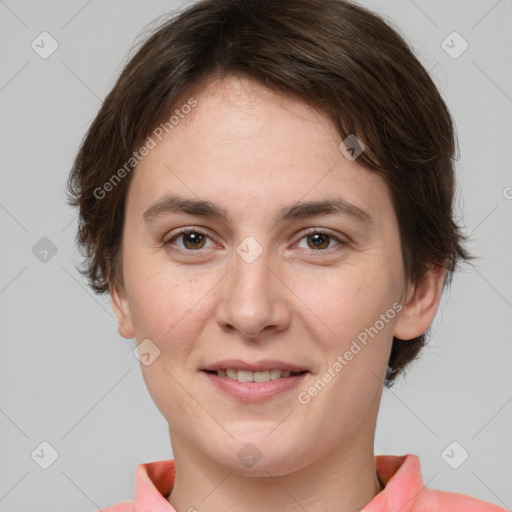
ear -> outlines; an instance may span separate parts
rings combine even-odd
[[[118,330],[120,335],[127,339],[135,338],[128,301],[124,287],[112,286],[110,289],[110,299],[113,310],[118,320]]]
[[[420,336],[425,333],[432,323],[436,314],[439,304],[443,287],[443,282],[446,270],[443,266],[435,267],[431,267],[419,284],[415,287],[409,290],[408,296],[405,304],[399,315],[395,325],[394,336],[403,340],[409,340]]]

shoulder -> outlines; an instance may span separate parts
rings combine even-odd
[[[412,510],[419,512],[431,512],[435,511],[444,512],[508,512],[506,509],[499,506],[479,499],[474,497],[458,493],[439,490],[427,488],[423,488],[419,494]]]
[[[418,455],[413,454],[407,454],[402,456],[390,455],[379,455],[375,457],[377,471],[381,480],[385,485],[384,489],[364,508],[364,512],[388,512],[400,510],[404,512],[510,512],[504,508],[468,495],[428,488],[424,484]]]
[[[171,512],[175,512],[167,500],[166,497],[170,492],[174,484],[176,469],[174,460],[170,459],[139,464],[136,468],[135,473],[135,482],[133,500],[122,502],[102,510],[102,512],[133,512],[139,510],[165,510]]]
[[[102,512],[133,512],[133,502],[131,501],[124,501],[117,504],[107,508],[103,509],[102,508]]]

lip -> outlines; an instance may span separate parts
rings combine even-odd
[[[225,360],[219,361],[204,367],[201,370],[215,371],[223,369],[237,369],[255,372],[277,369],[285,371],[287,370],[297,372],[310,371],[306,368],[298,365],[277,360],[262,360],[250,363],[239,359],[227,359]]]
[[[202,370],[201,373],[205,375],[213,385],[227,394],[239,401],[244,402],[257,402],[269,399],[297,387],[309,373],[308,371],[299,375],[286,377],[282,377],[278,379],[265,382],[241,382]],[[239,366],[226,366],[229,368],[246,369]],[[271,368],[279,368],[279,366],[274,366]],[[219,369],[227,368],[221,366]],[[293,371],[302,371],[300,370],[290,370]],[[259,370],[250,370],[254,372]]]

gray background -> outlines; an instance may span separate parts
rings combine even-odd
[[[119,73],[134,40],[153,18],[178,7],[184,2],[158,1],[26,1],[0,0],[1,64],[0,72],[1,152],[0,224],[2,233],[0,278],[1,351],[0,364],[0,511],[93,511],[132,497],[134,470],[139,463],[172,458],[166,423],[157,411],[143,383],[138,360],[131,354],[136,342],[121,338],[107,297],[95,297],[73,266],[80,260],[74,242],[77,215],[63,203],[65,182],[79,143]],[[471,248],[481,259],[456,278],[442,305],[433,327],[433,336],[421,359],[393,389],[384,393],[376,436],[375,454],[419,454],[426,486],[468,494],[508,508],[512,507],[512,288],[511,257],[512,181],[510,148],[512,143],[511,0],[485,0],[477,1],[375,0],[362,2],[398,25],[434,78],[455,118],[461,143],[461,157],[458,163],[459,205],[466,231],[473,236]],[[467,460],[455,470],[446,463],[441,453],[454,440],[470,454]],[[48,31],[60,46],[45,60],[30,45],[44,31]],[[451,57],[464,47],[458,35],[443,42],[455,30],[470,46],[458,58]],[[46,470],[38,465],[51,462],[51,450],[40,442],[50,443],[59,456]],[[462,450],[457,444],[449,460],[460,463]],[[49,241],[53,243],[57,252],[42,253]]]

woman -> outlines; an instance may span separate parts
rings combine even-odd
[[[470,259],[452,212],[454,185],[453,159],[455,143],[451,118],[433,82],[401,37],[380,18],[359,6],[340,0],[226,1],[208,0],[196,3],[155,30],[128,63],[91,126],[77,156],[69,181],[70,203],[80,208],[79,242],[87,254],[85,273],[96,293],[109,293],[122,337],[135,340],[147,389],[168,423],[174,459],[142,464],[136,470],[135,499],[110,507],[108,511],[334,510],[353,511],[496,511],[505,510],[472,497],[424,488],[418,456],[373,455],[375,427],[383,386],[390,386],[423,347],[443,291],[458,263]]]

